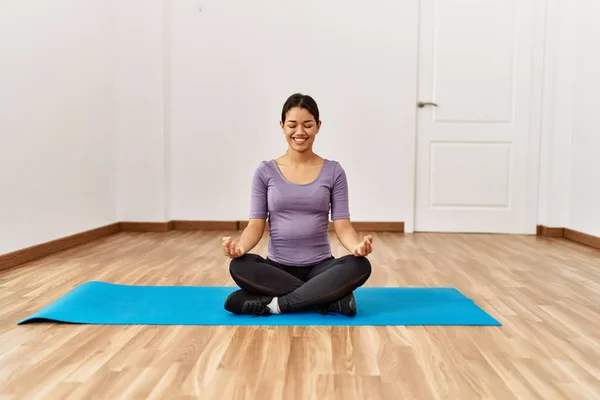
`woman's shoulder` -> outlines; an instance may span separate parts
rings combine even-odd
[[[263,160],[258,163],[255,168],[258,171],[265,171],[272,170],[275,160],[273,159],[269,159],[267,160]]]
[[[342,168],[341,162],[338,161],[334,159],[326,159],[328,158],[324,159],[324,162],[334,168]]]
[[[339,161],[332,159],[325,159],[322,172],[320,176],[324,180],[328,182],[332,187],[337,185],[342,184],[346,181],[346,173],[342,165]]]
[[[324,168],[328,169],[331,172],[335,175],[344,174],[344,169],[342,165],[339,161],[332,159],[324,159]]]
[[[254,175],[263,179],[267,179],[273,176],[277,171],[275,169],[275,163],[273,159],[269,160],[263,160],[259,162],[256,166],[254,170]]]

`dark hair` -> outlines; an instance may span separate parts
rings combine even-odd
[[[285,122],[286,116],[289,110],[295,107],[303,108],[310,112],[310,113],[314,118],[318,125],[320,123],[319,114],[319,110],[316,102],[311,96],[300,93],[297,93],[290,96],[286,101],[283,107],[281,119],[282,122]]]

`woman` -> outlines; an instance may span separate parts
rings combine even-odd
[[[366,236],[361,240],[350,223],[347,179],[344,171],[338,162],[324,159],[313,152],[313,144],[321,126],[317,104],[310,96],[295,93],[284,103],[280,124],[288,144],[288,152],[277,159],[262,162],[254,173],[251,195],[250,219],[237,244],[228,237],[223,238],[223,251],[230,259],[230,274],[241,289],[231,294],[225,301],[225,309],[236,314],[266,315],[302,311],[312,309],[323,313],[336,312],[349,316],[357,315],[353,291],[367,281],[371,273],[371,265],[366,256],[372,252],[372,236]],[[342,244],[351,254],[338,258],[332,257],[328,229],[330,211],[337,236]],[[267,218],[269,222],[270,239],[267,258],[247,253],[258,244],[264,234]]]

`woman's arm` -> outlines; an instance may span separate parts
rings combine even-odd
[[[347,178],[344,170],[340,165],[336,165],[334,173],[334,181],[332,190],[331,213],[337,237],[345,248],[350,252],[356,256],[367,256],[372,250],[372,236],[366,236],[361,240],[351,223],[350,218],[349,206],[348,185]]]
[[[242,232],[240,239],[237,243],[231,240],[231,237],[223,237],[223,248],[225,255],[231,258],[237,258],[242,256],[254,248],[260,241],[265,231],[266,221],[262,219],[250,219],[248,226]]]
[[[359,236],[352,225],[349,219],[340,219],[334,221],[334,226],[336,234],[340,242],[348,251],[352,253],[356,247],[360,242]]]
[[[261,165],[255,170],[252,181],[251,193],[250,216],[249,223],[242,233],[238,243],[233,242],[230,237],[223,237],[223,248],[226,255],[230,257],[235,258],[242,256],[254,248],[259,242],[264,234],[268,215],[267,190],[267,178],[265,175],[265,163],[261,163]]]
[[[338,220],[334,220],[334,225],[337,237],[342,245],[351,253],[356,256],[366,256],[372,252],[372,236],[366,236],[361,240],[349,219],[340,219]]]
[[[268,179],[266,175],[266,165],[263,161],[255,171],[252,178],[249,224],[244,230],[238,243],[242,249],[244,254],[254,248],[261,239],[265,231],[266,221],[268,217],[268,203],[267,196],[268,184]]]
[[[250,251],[259,243],[263,236],[265,231],[266,223],[265,219],[250,219],[248,226],[244,229],[240,238],[237,245],[242,249],[242,255]]]

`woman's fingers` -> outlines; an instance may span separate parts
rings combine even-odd
[[[236,253],[235,252],[236,247],[234,242],[232,242],[230,237],[224,237],[223,240],[223,247],[225,255],[232,257],[231,256]]]
[[[359,248],[361,249],[361,254],[359,255],[365,256],[371,253],[372,251],[372,244],[371,246],[372,240],[372,236],[369,235],[364,237],[362,242]]]
[[[370,254],[372,251],[372,245],[373,239],[371,235],[369,235],[364,237],[365,241],[366,250],[366,254]]]
[[[225,255],[230,257],[231,258],[236,258],[242,256],[244,252],[244,250],[236,244],[236,243],[232,241],[230,237],[223,237],[223,250]]]

